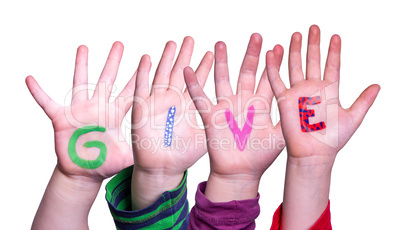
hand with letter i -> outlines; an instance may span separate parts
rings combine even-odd
[[[133,158],[131,149],[124,137],[121,128],[122,122],[133,102],[133,95],[136,74],[134,74],[125,87],[114,101],[109,102],[110,94],[110,88],[114,85],[123,51],[123,46],[119,41],[113,45],[93,95],[89,100],[88,95],[87,85],[88,77],[87,67],[88,59],[88,47],[80,46],[77,51],[72,93],[72,101],[70,106],[62,106],[53,101],[40,87],[32,76],[25,78],[28,88],[34,98],[51,120],[54,128],[55,147],[57,158],[57,163],[33,222],[32,229],[88,229],[88,215],[91,207],[97,195],[103,180],[117,173],[126,167],[133,164]]]
[[[151,61],[148,55],[143,56],[138,67],[138,71],[132,117],[132,138],[135,164],[132,174],[131,192],[132,210],[141,210],[151,205],[161,196],[163,192],[175,189],[180,185],[184,178],[185,171],[206,153],[205,141],[205,131],[197,125],[195,107],[187,90],[183,91],[184,85],[183,69],[190,64],[194,45],[194,40],[190,37],[185,37],[179,53],[173,66],[176,48],[176,44],[170,40],[166,45],[156,71],[151,90],[149,90],[149,74],[151,67]],[[213,63],[213,56],[211,52],[207,52],[201,61],[197,71],[199,84],[204,85]]]
[[[240,71],[236,94],[233,94],[229,79],[226,45],[222,41],[215,44],[215,89],[217,101],[216,105],[206,96],[197,80],[197,74],[193,72],[191,68],[185,68],[184,73],[187,87],[194,102],[202,118],[206,131],[211,170],[204,193],[206,198],[213,202],[224,202],[257,198],[260,179],[265,170],[270,166],[282,150],[284,146],[280,124],[273,125],[270,116],[273,95],[265,71],[263,73],[256,91],[255,87],[256,75],[262,43],[262,37],[258,34],[252,34]],[[278,69],[282,59],[283,51],[281,45],[274,48],[277,57],[276,64]]]
[[[330,210],[328,201],[330,184],[331,171],[337,154],[358,128],[367,112],[374,101],[380,89],[379,85],[370,85],[357,99],[349,109],[342,109],[339,100],[340,57],[341,47],[341,38],[337,35],[332,36],[329,47],[323,78],[321,80],[320,46],[320,29],[316,26],[311,26],[309,32],[307,52],[306,71],[304,76],[301,63],[301,33],[294,33],[291,39],[289,54],[289,71],[290,89],[286,88],[279,75],[279,70],[277,62],[277,55],[272,51],[268,51],[266,57],[266,65],[269,81],[278,103],[283,134],[285,139],[288,153],[285,188],[282,210],[282,224],[281,229],[308,229],[318,220],[325,210]]]

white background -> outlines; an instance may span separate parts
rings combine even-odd
[[[71,88],[76,48],[83,43],[89,47],[89,83],[96,83],[113,42],[119,40],[126,46],[116,83],[117,91],[121,90],[136,69],[141,55],[148,54],[152,57],[154,71],[166,42],[173,39],[180,47],[183,37],[190,34],[196,41],[191,67],[195,68],[206,51],[213,51],[214,43],[221,40],[227,43],[232,87],[236,84],[239,69],[250,35],[256,31],[264,37],[263,53],[278,43],[286,48],[281,76],[287,81],[287,52],[291,34],[297,30],[304,35],[303,51],[304,53],[309,25],[316,24],[321,28],[322,53],[323,63],[331,35],[337,33],[342,37],[342,59],[340,97],[343,106],[348,107],[369,84],[378,83],[382,88],[376,101],[359,129],[338,156],[333,169],[330,198],[333,229],[402,229],[400,221],[402,204],[401,167],[402,159],[400,145],[402,136],[401,115],[402,19],[399,4],[395,1],[247,1],[241,3],[233,1],[62,1],[1,1],[0,6],[0,28],[1,128],[1,204],[3,212],[0,222],[0,229],[12,228],[25,229],[29,228],[56,162],[51,122],[29,94],[24,82],[26,75],[33,75],[45,91],[60,105],[69,101],[67,94]],[[260,188],[261,213],[257,221],[257,229],[269,229],[273,213],[282,200],[286,154],[285,150],[263,176]],[[114,229],[114,224],[104,199],[105,191],[102,187],[90,213],[89,220],[91,229]],[[190,205],[193,206],[196,185],[207,178],[210,167],[206,155],[189,170],[188,188]],[[205,89],[209,97],[214,97],[213,75],[211,73]],[[262,54],[259,73],[263,71],[265,59]]]

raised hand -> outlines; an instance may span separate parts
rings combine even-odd
[[[255,80],[262,43],[262,37],[258,34],[252,34],[240,71],[236,94],[233,94],[230,84],[229,77],[226,46],[223,42],[218,42],[215,46],[215,88],[217,105],[213,105],[203,91],[201,86],[197,80],[198,74],[193,72],[191,68],[185,68],[184,73],[187,87],[202,118],[206,131],[208,143],[208,151],[210,158],[211,170],[206,189],[205,194],[211,201],[220,202],[253,198],[257,196],[259,181],[265,170],[269,167],[279,154],[284,146],[280,124],[273,125],[270,115],[273,96],[265,70],[255,93]],[[282,59],[283,51],[281,46],[276,46],[274,50],[277,57],[277,69]]]
[[[132,104],[136,73],[129,81],[115,101],[109,103],[110,91],[116,78],[119,65],[123,51],[123,46],[119,41],[113,45],[95,90],[92,98],[88,100],[87,79],[88,48],[84,46],[80,46],[77,51],[73,85],[71,106],[62,106],[53,101],[40,87],[32,76],[25,78],[28,88],[34,98],[51,120],[54,128],[56,154],[58,159],[57,164],[34,220],[32,229],[83,229],[88,228],[88,213],[104,179],[115,174],[133,163],[132,152],[122,133],[121,125],[124,117]]]
[[[111,176],[133,163],[132,152],[122,133],[121,126],[124,117],[132,104],[133,92],[135,84],[135,74],[120,93],[116,100],[109,102],[110,90],[116,78],[119,65],[122,55],[124,47],[120,42],[113,43],[113,45],[95,90],[92,98],[88,99],[87,83],[88,75],[87,77],[88,49],[84,46],[80,46],[77,51],[76,63],[73,84],[71,105],[67,106],[62,106],[53,101],[40,87],[32,76],[28,76],[26,80],[27,85],[32,95],[37,102],[43,109],[52,122],[54,128],[56,153],[58,158],[57,167],[65,174],[69,176],[83,176],[99,181]],[[84,147],[86,142],[92,141],[97,141],[102,142],[105,147],[100,150],[99,145],[92,147]],[[90,164],[96,160],[97,164]],[[89,132],[85,134],[82,132]]]
[[[329,48],[323,79],[321,79],[320,46],[320,29],[316,26],[311,26],[309,33],[307,52],[306,71],[304,76],[301,63],[301,33],[294,33],[291,40],[289,52],[289,71],[290,89],[286,88],[279,75],[275,52],[268,51],[266,57],[266,66],[269,80],[278,103],[283,134],[285,138],[288,154],[284,195],[282,210],[281,229],[309,229],[320,217],[328,205],[331,173],[335,158],[340,149],[344,146],[358,128],[371,105],[374,101],[380,89],[379,85],[372,85],[363,92],[350,108],[343,109],[339,100],[339,88],[341,41],[338,35],[332,36]]]
[[[307,54],[306,76],[304,76],[301,63],[301,33],[294,33],[291,40],[289,55],[289,71],[290,89],[287,89],[280,77],[275,54],[273,51],[267,51],[266,60],[268,75],[274,94],[278,101],[280,114],[284,136],[286,140],[289,156],[297,158],[313,156],[324,156],[333,157],[347,142],[360,125],[365,115],[375,99],[380,88],[378,85],[371,85],[363,92],[351,107],[347,109],[343,109],[340,103],[339,98],[340,61],[341,47],[341,40],[338,35],[334,35],[331,39],[323,79],[321,79],[320,46],[320,29],[316,26],[311,26],[309,36]],[[299,102],[299,98],[311,98],[311,101],[302,102],[303,106]],[[300,121],[300,114],[306,116],[302,119],[309,119],[309,125],[304,121]],[[321,101],[314,105],[307,105],[317,99],[318,95]],[[307,110],[315,110],[315,116],[311,116]],[[300,107],[306,106],[304,112],[300,112]],[[320,122],[324,122],[325,126],[320,125]],[[307,130],[301,126],[307,127]],[[314,128],[313,124],[317,124]]]
[[[135,164],[133,172],[132,195],[133,209],[140,209],[152,204],[164,191],[176,188],[183,179],[184,172],[206,153],[205,134],[204,129],[199,127],[196,121],[195,107],[187,90],[183,91],[184,85],[183,69],[190,64],[194,43],[192,37],[185,37],[173,69],[172,64],[175,56],[176,44],[171,41],[167,43],[154,77],[151,92],[149,88],[149,74],[151,66],[150,57],[144,54],[139,64],[132,118],[133,124],[132,136]],[[207,52],[201,62],[197,70],[198,80],[203,87],[213,63],[213,56],[211,52]]]

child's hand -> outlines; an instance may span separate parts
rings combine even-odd
[[[183,179],[184,172],[206,153],[205,131],[197,125],[195,107],[186,89],[183,93],[184,84],[183,69],[190,64],[194,43],[192,37],[186,37],[173,67],[176,45],[173,41],[167,43],[154,77],[151,93],[149,89],[149,73],[151,66],[150,57],[146,55],[143,56],[139,65],[135,93],[135,100],[132,117],[133,124],[132,137],[135,161],[136,163],[133,171],[132,194],[132,202],[134,210],[144,208],[151,204],[165,191],[176,188]],[[197,70],[199,82],[204,86],[213,62],[213,56],[211,52],[207,52],[201,62]]]
[[[87,79],[88,48],[84,46],[78,47],[72,93],[72,101],[70,106],[61,106],[54,102],[40,87],[33,77],[27,77],[26,82],[29,89],[34,98],[52,121],[55,135],[55,147],[58,160],[57,164],[38,209],[32,225],[32,229],[88,229],[88,217],[90,209],[97,195],[103,180],[115,174],[133,163],[132,152],[121,131],[121,125],[124,117],[132,104],[133,98],[133,90],[135,86],[135,73],[115,101],[109,103],[110,91],[116,78],[117,72],[123,51],[123,45],[119,42],[114,43],[92,98],[88,100]]]
[[[330,43],[323,80],[321,80],[320,57],[320,29],[316,26],[311,26],[309,34],[307,53],[306,78],[304,78],[301,63],[301,33],[294,33],[291,40],[289,55],[289,77],[291,89],[287,89],[280,78],[275,52],[268,51],[266,57],[268,77],[278,103],[282,128],[286,143],[288,154],[281,220],[281,229],[310,229],[323,213],[328,204],[332,167],[337,153],[347,142],[360,125],[365,115],[375,99],[380,89],[379,85],[372,85],[365,90],[349,109],[342,109],[339,100],[339,86],[341,41],[338,35],[333,36]]]
[[[135,84],[135,74],[127,84],[115,101],[109,103],[110,91],[116,78],[119,65],[123,51],[123,45],[119,42],[114,43],[92,98],[88,100],[87,81],[87,73],[88,51],[87,47],[81,46],[78,48],[77,53],[74,77],[72,93],[72,101],[70,106],[61,106],[54,102],[40,87],[32,76],[26,77],[26,83],[33,97],[42,108],[51,120],[54,128],[55,140],[55,147],[58,160],[56,169],[69,177],[81,176],[88,178],[92,181],[101,181],[106,178],[111,176],[133,163],[132,152],[121,131],[121,125],[124,117],[132,104],[133,91]]]
[[[215,88],[217,100],[217,106],[213,104],[204,93],[201,86],[197,80],[198,75],[187,67],[184,72],[185,78],[188,89],[202,118],[206,131],[211,168],[210,174],[205,192],[206,196],[212,201],[218,202],[256,198],[260,178],[264,172],[273,162],[284,147],[280,125],[273,125],[270,116],[271,104],[273,97],[265,71],[262,76],[256,92],[254,94],[255,80],[262,43],[262,37],[258,34],[252,34],[240,72],[236,94],[234,95],[230,85],[227,60],[226,44],[219,42],[215,45]],[[278,46],[275,49],[278,69],[282,59],[283,51],[282,47]]]
[[[372,85],[366,89],[349,109],[343,109],[340,104],[339,99],[340,60],[341,44],[341,40],[338,35],[334,35],[331,39],[323,80],[321,80],[320,57],[320,32],[318,26],[312,26],[309,34],[307,55],[306,78],[304,78],[301,61],[301,33],[294,33],[291,40],[289,55],[289,77],[291,89],[287,89],[280,78],[277,66],[276,56],[274,52],[268,50],[266,58],[268,76],[275,96],[278,101],[282,127],[288,151],[289,157],[302,158],[315,156],[317,157],[334,158],[336,154],[347,142],[360,125],[365,115],[375,99],[380,89],[379,85]],[[314,105],[306,105],[313,104],[318,95],[321,101]],[[311,116],[308,110],[315,110],[315,117]],[[306,100],[300,104],[299,99]],[[312,98],[311,102],[306,98]],[[301,120],[299,115],[304,116]]]

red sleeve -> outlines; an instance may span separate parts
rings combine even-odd
[[[331,221],[330,207],[330,203],[328,200],[328,204],[327,207],[324,211],[323,213],[317,221],[310,229],[311,230],[332,230]],[[272,225],[270,229],[271,230],[280,230],[281,226],[281,219],[282,207],[282,203],[275,212],[273,218]]]

